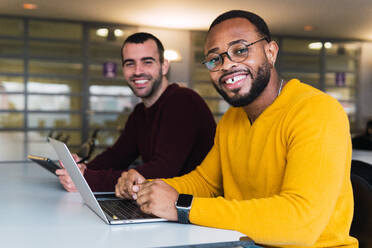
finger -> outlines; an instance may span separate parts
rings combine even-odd
[[[128,198],[126,199],[130,198],[130,195],[128,195],[124,188],[125,188],[124,184],[125,180],[122,176],[121,178],[119,178],[118,182],[115,188],[115,193],[118,197],[123,198]]]
[[[126,174],[123,174],[121,178],[118,181],[118,186],[120,194],[125,195],[126,193]]]
[[[135,189],[138,193],[139,192],[149,188],[153,186],[154,182],[153,184],[153,181],[149,181],[145,180],[142,184],[134,185],[136,186]],[[134,189],[134,186],[133,187]]]
[[[69,175],[66,169],[57,169],[56,172],[57,175],[64,176],[69,176]]]
[[[68,183],[67,186],[69,192],[76,192],[77,191],[74,183],[72,181]]]
[[[151,187],[152,184],[154,184],[150,181],[146,181],[146,180],[141,184],[136,184],[132,186],[132,191],[133,193],[137,193],[141,191],[146,188]]]
[[[65,168],[61,160],[58,160],[59,164],[61,167],[61,168]]]
[[[77,165],[82,174],[83,176],[86,168],[86,165],[82,163],[81,163],[77,164]]]
[[[138,192],[140,192],[144,186],[144,184],[137,184],[133,185],[131,189],[132,189],[130,195],[131,193],[132,198],[135,200],[139,199],[138,198]]]
[[[55,172],[56,175],[60,176],[65,174],[63,169],[57,169]]]
[[[138,173],[138,175],[136,179],[136,183],[139,184],[141,184],[145,182],[146,180],[142,175]]]
[[[134,184],[139,184],[144,183],[142,182],[146,180],[138,171],[134,169],[130,169],[128,172],[128,173],[130,180],[131,180],[136,183]]]
[[[133,200],[137,200],[138,198],[138,197],[136,193],[132,193],[132,195],[131,196]]]
[[[119,189],[118,183],[115,187],[115,196],[120,198],[124,198],[120,192],[120,187]]]
[[[85,170],[87,167],[88,166],[84,163],[81,163],[77,164],[78,166],[81,170]]]
[[[146,181],[143,182],[145,183],[133,185],[132,188],[132,197],[136,200],[137,200],[139,196],[138,195],[139,192],[143,191],[144,187],[146,187]]]
[[[151,197],[152,191],[151,187],[143,187],[137,194],[137,200],[136,200],[139,205],[142,205],[148,202],[151,202]]]
[[[124,198],[124,196],[121,191],[122,183],[121,184],[122,180],[123,179],[119,178],[117,183],[115,187],[115,195],[120,198]]]
[[[147,214],[152,214],[151,207],[150,209],[150,204],[148,203],[147,203],[140,205],[140,207],[141,211]]]
[[[66,188],[66,190],[69,192],[76,192],[77,190],[74,184],[70,184],[66,185],[67,190]]]
[[[120,198],[129,199],[131,198],[130,195],[129,196],[126,192],[119,189],[117,191],[117,196],[118,194]]]
[[[72,182],[71,178],[68,176],[60,176],[59,178],[61,183],[65,185],[71,184]]]
[[[120,191],[121,185],[120,181],[121,183],[121,178],[119,178],[115,186],[115,195],[118,197],[122,198],[121,192]]]
[[[140,192],[139,191],[140,189],[140,185],[133,185],[132,190],[134,193]]]
[[[72,156],[75,162],[82,160],[81,159],[77,154],[73,153]]]
[[[131,196],[136,193],[134,192],[133,191],[133,187],[136,183],[136,180],[135,175],[131,174],[128,173],[124,179],[125,179],[123,185],[124,185],[123,190],[125,193]]]
[[[65,189],[66,191],[71,192],[75,192],[77,191],[76,188],[74,184],[69,177],[60,176],[60,181],[62,185]]]

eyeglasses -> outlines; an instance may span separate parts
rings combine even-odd
[[[261,41],[266,40],[268,41],[266,37],[264,37],[260,39],[251,43],[247,44],[243,42],[239,42],[231,45],[228,47],[227,51],[219,54],[217,53],[210,53],[206,56],[205,61],[202,62],[207,68],[210,71],[218,71],[222,65],[223,65],[224,61],[223,55],[225,55],[233,62],[241,62],[245,60],[248,56],[248,47],[253,45]]]

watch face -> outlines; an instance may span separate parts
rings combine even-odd
[[[192,195],[184,194],[180,194],[177,201],[177,206],[180,207],[186,208],[191,206],[192,201],[193,197]]]

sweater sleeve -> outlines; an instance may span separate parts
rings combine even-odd
[[[210,159],[203,162],[200,167],[204,170],[203,174],[194,173],[187,176],[187,183],[174,181],[169,182],[180,190],[185,190],[182,185],[188,185],[186,192],[191,193],[197,193],[194,199],[190,213],[190,221],[195,224],[212,227],[236,230],[245,234],[257,242],[268,245],[282,246],[286,245],[307,246],[315,243],[329,222],[331,216],[334,212],[336,203],[349,177],[348,169],[350,165],[351,148],[349,129],[347,117],[339,104],[324,97],[320,97],[297,108],[291,113],[283,130],[283,139],[286,144],[286,169],[280,192],[269,197],[243,200],[227,199],[222,197],[208,198],[211,194],[198,194],[198,183],[205,184],[202,180],[207,180],[205,175],[213,175],[217,166],[211,166],[206,162],[216,162]],[[218,177],[214,177],[211,185],[219,185]],[[217,152],[209,156],[218,156]]]
[[[200,123],[210,123],[209,117],[211,115],[208,109],[206,108],[205,103],[200,101],[189,94],[173,94],[164,104],[162,114],[159,120],[158,130],[153,130],[156,132],[157,136],[154,147],[155,150],[150,161],[148,161],[136,167],[135,169],[146,178],[167,178],[180,175],[186,162],[195,146],[198,139],[198,135],[206,135],[201,133]],[[214,128],[214,123],[211,123],[211,128]]]
[[[93,191],[113,191],[117,181],[123,171],[127,169],[130,164],[138,157],[138,151],[136,143],[136,126],[133,112],[129,117],[125,127],[120,136],[113,146],[110,147],[100,154],[95,157],[92,161],[88,163],[84,176],[92,190]]]

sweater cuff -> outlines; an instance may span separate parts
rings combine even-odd
[[[121,173],[121,171],[108,170],[96,170],[86,169],[84,173],[84,177],[86,180],[89,186],[93,192],[111,192],[115,191],[115,186],[119,177],[120,177]]]

